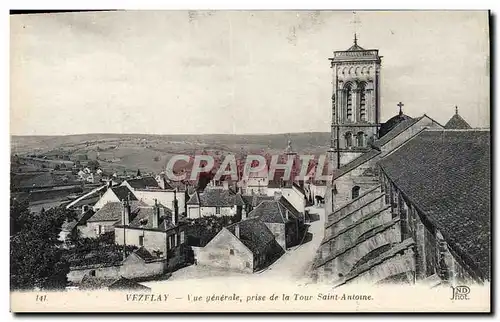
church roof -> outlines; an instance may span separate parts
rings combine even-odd
[[[456,112],[445,125],[444,127],[447,129],[471,129],[471,126]]]
[[[381,138],[388,133],[393,129],[399,124],[403,122],[408,120],[412,120],[412,118],[402,113],[399,113],[388,120],[384,123],[382,123],[380,128],[379,131],[379,138]]]
[[[490,132],[475,130],[425,130],[397,150],[379,162],[383,170],[405,196],[414,204],[425,220],[440,231],[448,244],[466,264],[487,279],[490,275],[491,191],[490,170],[491,166],[490,153]]]
[[[361,47],[356,43],[354,45],[350,47],[347,51],[364,51],[365,49]]]

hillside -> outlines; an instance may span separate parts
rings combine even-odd
[[[264,151],[270,153],[282,153],[286,147],[288,138],[292,139],[292,146],[295,152],[307,154],[323,154],[327,150],[329,142],[329,133],[321,132],[313,132],[309,133],[275,134],[253,135],[231,135],[221,134],[199,135],[156,135],[134,134],[98,134],[55,136],[11,136],[11,154],[24,155],[44,155],[51,159],[63,155],[70,160],[85,158],[99,161],[104,170],[119,171],[135,171],[139,169],[146,172],[159,172],[165,167],[166,163],[173,154],[183,154],[192,155],[203,150],[210,152],[224,154],[237,154],[243,151],[247,153]]]

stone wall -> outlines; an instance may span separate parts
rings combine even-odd
[[[329,257],[323,260],[323,264],[317,268],[321,271],[325,271],[321,275],[327,278],[331,275],[331,280],[335,280],[340,279],[347,275],[356,264],[360,260],[369,253],[383,246],[390,244],[396,244],[401,242],[401,236],[399,222],[396,222],[391,225],[389,225],[382,230],[375,232],[371,235],[364,238],[360,238],[357,244],[351,245],[350,247],[329,255]]]
[[[385,202],[384,197],[381,193],[380,195],[376,196],[369,201],[363,204],[363,203],[357,208],[349,212],[347,208],[344,210],[328,217],[328,223],[325,227],[325,234],[330,235],[339,230],[343,229],[348,226],[359,220],[365,216],[384,208],[385,208]]]
[[[162,252],[163,256],[166,256],[167,248],[167,233],[162,231],[157,231],[138,229],[128,229],[128,227],[125,231],[125,239],[127,245],[134,245],[138,247],[144,246],[148,251],[152,252],[158,250]],[[124,232],[123,227],[115,227],[115,244],[123,245],[124,236]],[[143,245],[140,245],[139,240],[140,236],[144,237],[143,238]]]
[[[238,239],[230,232],[227,229],[223,228],[203,249],[198,251],[197,257],[198,265],[203,265],[245,272],[252,273],[254,269],[254,260],[252,252]]]
[[[126,260],[119,264],[115,265],[109,265],[105,266],[99,265],[95,265],[77,268],[71,268],[67,276],[69,282],[80,283],[84,276],[92,274],[97,278],[105,279],[114,278],[118,278],[122,276],[129,279],[138,278],[151,277],[160,275],[166,272],[167,262],[166,260],[158,260],[150,262],[146,262],[136,255],[132,253]]]
[[[264,223],[273,234],[277,243],[285,250],[287,249],[287,241],[285,229],[285,224],[279,223]]]
[[[385,209],[377,212],[370,216],[362,218],[351,225],[341,228],[344,225],[335,225],[331,226],[330,235],[326,235],[325,238],[332,238],[321,245],[321,247],[324,259],[330,254],[337,252],[355,243],[358,238],[370,230],[387,223],[392,220],[390,209],[387,206]]]

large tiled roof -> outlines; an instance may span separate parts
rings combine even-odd
[[[240,234],[239,238],[246,247],[249,248],[252,253],[257,254],[263,253],[269,243],[274,241],[274,236],[265,224],[256,218],[250,219],[244,220],[226,227],[232,234],[235,234],[235,229],[236,225],[239,225]]]
[[[291,220],[297,220],[300,216],[300,212],[296,209],[282,196],[279,200],[265,201],[262,202],[255,208],[249,213],[249,217],[259,218],[261,221],[269,223],[285,223]],[[289,215],[289,220],[286,219],[287,210]]]
[[[245,204],[255,207],[259,205],[262,201],[269,201],[274,200],[274,196],[260,195],[254,194],[256,195],[242,195],[242,199],[244,200]]]
[[[160,188],[155,178],[151,177],[142,177],[144,178],[139,178],[126,180],[126,181],[132,188],[137,189],[156,188]]]
[[[116,222],[117,220],[121,222],[122,216],[123,206],[121,202],[108,202],[91,217],[87,222],[111,221]],[[131,214],[133,215],[136,209],[140,206],[145,206],[144,202],[138,201],[131,201]]]
[[[237,204],[236,194],[228,190],[218,187],[206,187],[204,191],[200,193],[193,194],[190,199],[187,203],[189,205],[196,205],[212,207],[232,207]]]
[[[417,206],[419,211],[440,231],[447,242],[471,267],[475,267],[485,277],[489,277],[490,261],[491,206],[490,157],[490,131],[454,130],[449,131],[445,130],[436,131],[426,130],[415,137],[399,149],[380,162],[382,169],[402,192]]]
[[[445,125],[444,127],[447,129],[471,129],[471,126],[457,113],[455,113]]]
[[[118,186],[116,187],[112,187],[111,189],[115,195],[116,195],[119,200],[127,200],[129,197],[131,201],[137,200],[137,199],[133,193],[128,187],[124,186]]]

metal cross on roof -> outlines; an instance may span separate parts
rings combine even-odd
[[[402,107],[405,105],[401,102],[400,101],[397,105],[399,108],[399,114],[402,115],[403,114],[402,109]]]
[[[355,11],[353,11],[353,18],[350,23],[354,26],[354,44],[357,45],[357,37],[358,29],[357,25],[360,24],[361,24],[361,22]]]

